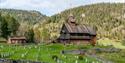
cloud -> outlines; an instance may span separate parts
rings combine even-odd
[[[3,3],[7,1],[8,0],[0,0],[1,3]]]
[[[39,11],[44,14],[49,15],[49,16],[54,14],[57,13],[58,13],[64,10],[69,8],[78,6],[83,5],[95,3],[106,2],[123,2],[121,3],[125,2],[125,0],[0,0],[0,8],[9,8],[20,9],[31,10],[35,10]]]

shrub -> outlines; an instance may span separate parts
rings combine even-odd
[[[79,60],[83,60],[83,56],[80,55],[78,58]]]
[[[57,55],[53,55],[52,58],[55,62],[56,61],[58,60],[58,56]]]

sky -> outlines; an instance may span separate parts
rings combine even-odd
[[[66,9],[67,9],[79,6],[91,4],[98,3],[106,2],[115,3],[113,2],[117,3],[121,2],[119,3],[125,3],[125,0],[0,0],[0,8],[15,9],[30,10],[34,10],[42,12],[41,13],[46,15],[49,16],[53,15],[57,13],[61,13],[60,12],[65,10]]]

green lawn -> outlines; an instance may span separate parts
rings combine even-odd
[[[104,39],[99,39],[97,42],[97,44],[103,46],[107,46],[111,45],[116,48],[121,49],[125,49],[125,47],[123,43],[122,45],[122,41],[117,41],[106,38],[102,38]]]
[[[123,51],[120,51],[116,53],[117,52],[113,53],[103,53],[97,55],[106,59],[114,62],[115,63],[125,63],[125,50],[121,50]]]
[[[44,62],[55,63],[59,62],[60,63],[101,63],[93,58],[85,56],[76,55],[66,54],[65,55],[60,53],[62,52],[60,51],[65,50],[72,50],[85,48],[86,49],[92,48],[92,46],[88,45],[89,46],[85,45],[87,46],[82,45],[76,46],[78,45],[66,45],[66,46],[62,44],[58,44],[42,45],[43,44],[39,45],[33,45],[35,44],[27,45],[22,45],[24,46],[18,45],[12,45],[4,44],[0,44],[0,57],[3,58],[9,59],[20,60],[20,59],[23,60],[39,61]],[[54,57],[54,56],[58,57],[58,60],[60,60],[56,62],[52,57]],[[79,57],[82,57],[82,59],[79,59]]]

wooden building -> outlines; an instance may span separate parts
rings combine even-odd
[[[87,43],[94,45],[96,44],[96,31],[94,30],[90,27],[86,25],[83,25],[77,24],[75,19],[74,16],[69,16],[69,17],[66,23],[63,24],[60,34],[60,37],[58,39],[59,42],[64,43],[72,43],[76,44]]]
[[[15,36],[13,37],[9,37],[8,39],[8,43],[11,44],[19,44],[26,43],[26,38],[22,36]]]

